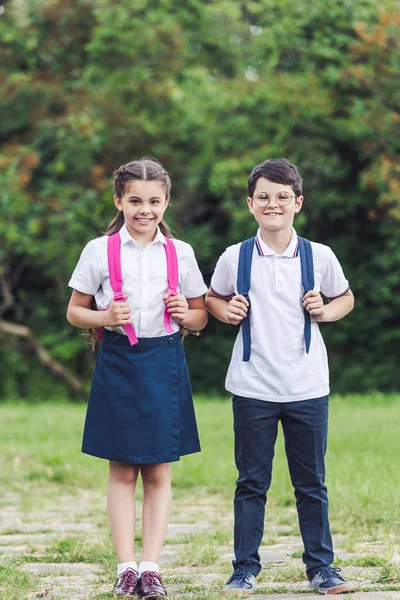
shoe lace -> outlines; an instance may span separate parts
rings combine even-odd
[[[147,571],[142,574],[142,579],[144,579],[146,583],[150,585],[154,583],[155,580],[157,583],[161,583],[161,576],[156,572],[151,571]]]
[[[325,567],[321,568],[318,572],[318,575],[325,581],[332,577],[335,577],[343,581],[345,581],[345,579],[340,575],[341,569],[338,567],[332,567],[328,566],[330,567]]]
[[[133,569],[129,567],[123,572],[121,582],[125,585],[133,585],[136,583],[137,577],[137,572]]]
[[[240,565],[235,568],[235,569],[230,579],[230,582],[237,581],[243,581],[248,582],[248,581],[252,575],[252,573],[246,567],[246,565]]]

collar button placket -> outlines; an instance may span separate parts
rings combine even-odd
[[[149,322],[149,308],[148,304],[149,300],[149,286],[143,282],[148,282],[149,276],[149,246],[146,246],[142,252],[141,269],[140,277],[141,283],[141,335],[143,336],[147,335]]]

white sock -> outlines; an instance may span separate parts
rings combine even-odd
[[[139,566],[139,576],[140,576],[146,571],[151,571],[159,573],[159,565],[156,563],[148,561],[142,561]]]
[[[127,568],[131,568],[137,571],[138,570],[138,566],[136,561],[132,561],[134,562],[129,562],[119,563],[118,565],[117,576],[121,575]]]

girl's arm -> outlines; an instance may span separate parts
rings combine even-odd
[[[354,298],[353,294],[350,290],[345,294],[337,298],[333,299],[326,304],[324,304],[321,295],[315,291],[310,291],[304,296],[303,303],[304,308],[312,315],[317,322],[333,322],[339,320],[348,314],[354,308]]]
[[[112,301],[107,310],[101,311],[91,310],[90,307],[93,297],[92,295],[82,293],[76,290],[73,290],[67,311],[67,319],[71,325],[84,329],[91,328],[124,326],[130,322],[130,310],[129,305],[125,302],[118,302]]]
[[[174,320],[182,326],[193,331],[198,331],[204,328],[208,321],[208,316],[203,296],[195,298],[186,299],[183,295],[169,297],[165,296],[164,299],[168,308],[168,312]]]
[[[234,295],[230,300],[219,297],[210,290],[206,293],[206,305],[209,312],[222,322],[237,325],[246,317],[248,309],[248,301],[241,295]]]

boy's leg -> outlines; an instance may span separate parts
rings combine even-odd
[[[263,537],[266,494],[271,482],[272,464],[281,406],[275,403],[234,396],[233,401],[234,428],[235,438],[235,460],[238,471],[238,476],[234,502],[234,547],[236,559],[233,563],[234,568],[246,565],[246,569],[257,576],[261,568],[260,558],[258,550]]]
[[[291,479],[295,492],[299,523],[305,550],[302,558],[306,565],[307,576],[311,580],[320,568],[328,566],[332,563],[334,556],[328,516],[328,504],[327,489],[325,485],[325,456],[327,445],[328,419],[328,396],[320,398],[284,404],[282,419],[286,451]]]

